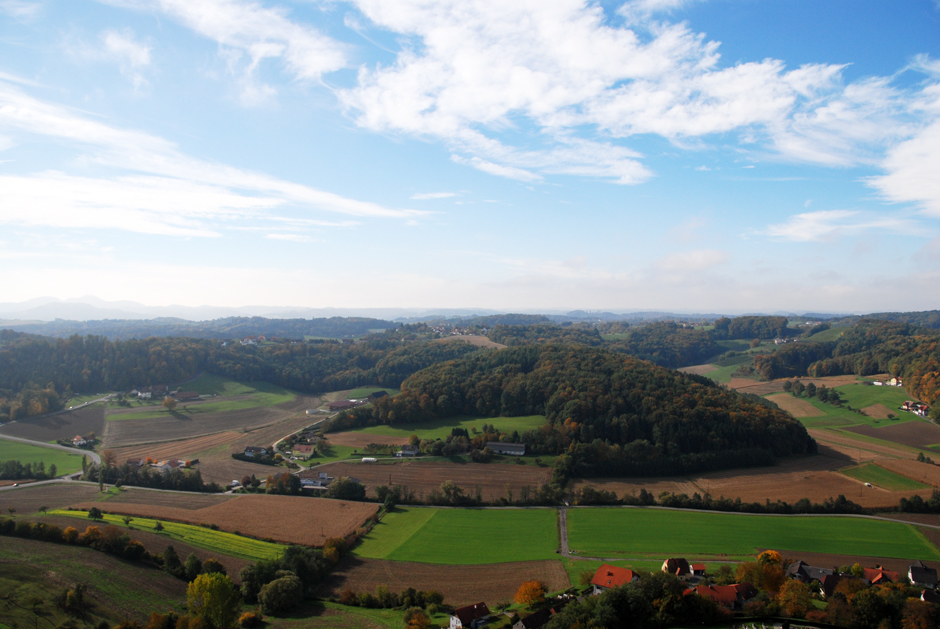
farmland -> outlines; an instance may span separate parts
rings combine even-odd
[[[105,403],[99,403],[76,410],[57,413],[33,418],[23,419],[0,426],[0,433],[16,437],[43,442],[48,442],[71,438],[77,435],[86,435],[91,432],[100,436],[104,430],[105,418]]]
[[[40,508],[45,506],[50,509],[61,508],[69,506],[77,501],[89,501],[101,496],[96,484],[69,482],[59,482],[37,485],[29,485],[18,488],[0,491],[0,511],[6,513],[9,508],[14,508],[17,514],[24,515],[37,512]]]
[[[69,474],[81,470],[82,455],[61,450],[0,439],[0,461],[17,460],[24,464],[29,463],[35,464],[40,462],[44,463],[47,473],[51,465],[56,465],[58,475]]]
[[[507,484],[517,498],[525,485],[533,489],[551,480],[551,466],[539,467],[532,465],[495,464],[410,461],[398,461],[388,464],[334,463],[321,469],[334,477],[351,476],[359,479],[365,485],[369,495],[374,495],[375,487],[381,485],[401,485],[418,495],[425,495],[440,488],[441,483],[450,479],[458,484],[466,494],[475,495],[478,487],[484,501],[490,502],[507,497]],[[310,472],[303,472],[302,476],[315,475],[320,468],[312,468]]]
[[[159,518],[182,523],[216,525],[223,531],[238,532],[255,538],[268,539],[283,543],[322,546],[326,539],[333,537],[346,537],[377,511],[377,505],[373,504],[296,496],[258,495],[241,495],[200,509],[149,504],[114,501],[75,504],[75,508],[86,509],[94,506],[111,513],[146,518]],[[188,496],[179,493],[184,504]],[[161,492],[166,496],[174,495],[170,492]]]
[[[391,561],[349,556],[343,560],[332,574],[331,579],[322,586],[318,594],[325,597],[338,597],[346,588],[358,592],[374,592],[376,587],[383,584],[394,590],[400,584],[426,591],[436,590],[444,594],[446,604],[457,606],[475,603],[482,600],[491,602],[510,600],[517,589],[524,581],[541,580],[547,584],[550,592],[565,589],[570,585],[562,561],[550,560],[501,563],[497,566],[489,565],[445,565],[398,561]]]
[[[461,509],[399,508],[382,519],[363,540],[354,552],[358,557],[440,564],[467,565],[555,559],[558,545],[557,516],[555,509],[489,509],[483,510]]]
[[[626,558],[679,556],[702,557],[753,557],[759,549],[770,548],[791,553],[799,551],[861,556],[876,556],[912,559],[939,560],[940,552],[911,525],[852,517],[759,516],[650,509],[618,509],[585,508],[568,510],[569,546],[580,554],[598,557],[622,557]]]
[[[865,425],[848,427],[846,431],[860,435],[870,437],[899,444],[903,446],[928,450],[940,443],[940,427],[932,423],[920,419],[901,424],[893,424],[877,428]]]
[[[839,471],[842,473],[862,481],[890,490],[899,491],[908,490],[927,489],[929,486],[905,476],[900,475],[882,467],[877,463],[867,463],[861,466],[846,468]]]
[[[272,559],[278,557],[287,546],[258,540],[222,531],[216,531],[206,527],[169,521],[139,517],[134,517],[129,527],[124,523],[121,515],[106,513],[103,517],[103,522],[111,525],[156,533],[170,540],[177,540],[208,551],[249,560]],[[77,518],[86,524],[91,524],[86,511],[53,510],[49,515]],[[155,528],[159,520],[164,529],[158,532]]]
[[[350,432],[369,435],[408,439],[413,433],[423,440],[444,439],[450,435],[453,428],[462,428],[468,431],[471,437],[481,429],[484,423],[491,425],[503,433],[511,433],[515,430],[521,434],[526,431],[536,429],[545,424],[546,420],[541,414],[536,416],[481,418],[450,418],[414,424],[408,423],[397,424],[393,426],[382,425],[369,427]],[[335,436],[343,435],[347,433],[339,433]]]

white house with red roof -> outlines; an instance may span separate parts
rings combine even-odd
[[[598,595],[609,589],[630,583],[639,579],[639,575],[631,570],[610,565],[604,563],[596,572],[591,582],[593,589],[593,595]]]

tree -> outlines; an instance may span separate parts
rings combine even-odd
[[[780,565],[782,561],[782,557],[780,553],[774,550],[767,550],[760,553],[757,557],[757,563],[762,566],[769,564],[774,565]]]
[[[802,396],[803,393],[806,387],[802,382],[798,381],[794,383],[791,392],[798,397]]]
[[[173,576],[182,577],[185,571],[182,563],[177,553],[172,545],[169,545],[163,553],[163,566],[165,571]]]
[[[334,480],[327,491],[327,496],[331,498],[349,500],[364,500],[365,496],[365,487],[360,483],[347,477],[341,477]]]
[[[194,581],[198,575],[202,572],[202,562],[192,552],[187,558],[184,565],[184,572],[187,581]]]
[[[116,466],[117,460],[117,456],[113,450],[106,450],[102,452],[102,465],[107,468]]]
[[[170,397],[166,397],[163,401],[162,406],[172,413],[177,407],[177,402],[174,398]]]
[[[816,397],[817,390],[816,386],[813,382],[809,382],[806,386],[805,392],[808,398],[812,398]]]
[[[264,613],[270,615],[278,615],[291,609],[299,604],[303,596],[303,586],[299,578],[291,573],[267,583],[261,588],[258,597]]]
[[[7,509],[11,517],[15,517],[16,509],[13,507],[8,507],[8,509]]]
[[[529,581],[523,583],[518,589],[514,597],[514,601],[519,604],[530,605],[544,600],[544,595],[546,591],[546,587],[541,581]]]
[[[224,565],[215,558],[210,556],[203,564],[202,569],[204,573],[216,573],[227,574],[227,571]]]
[[[45,514],[47,511],[48,510],[48,506],[44,506],[46,505],[42,506],[37,510],[41,513]]]
[[[163,531],[165,527],[163,526],[162,522],[158,520],[155,525],[154,528],[155,531]]]
[[[413,446],[416,446],[420,444],[420,439],[416,434],[412,434],[409,438],[409,444]]]
[[[240,595],[238,589],[227,576],[219,573],[199,575],[187,588],[187,606],[190,613],[195,615],[215,627],[227,627],[233,624],[237,617],[240,605]]]
[[[750,343],[750,347],[753,348],[759,347],[762,341],[758,338],[754,338]]]
[[[790,392],[793,386],[793,382],[789,380],[788,380],[784,382],[783,387],[783,391],[786,392]]]
[[[92,519],[94,521],[98,521],[103,519],[103,515],[100,509],[96,507],[91,507],[88,511],[87,517]]]
[[[408,609],[404,616],[404,622],[406,629],[428,629],[430,626],[430,621],[424,610],[419,607],[413,607]]]
[[[796,579],[787,579],[785,583],[781,586],[777,599],[777,601],[787,616],[800,618],[805,616],[806,612],[812,607],[812,600],[810,594],[809,586]]]
[[[126,526],[130,527],[131,522],[135,519],[129,516],[123,516],[122,519]]]

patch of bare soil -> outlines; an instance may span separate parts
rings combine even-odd
[[[940,443],[940,426],[924,421],[911,421],[905,423],[876,428],[869,426],[855,426],[844,429],[848,431],[889,441],[915,448],[927,448],[932,445]]]
[[[491,502],[507,496],[507,484],[518,498],[521,488],[527,486],[534,490],[551,479],[551,466],[539,467],[527,465],[495,464],[405,461],[387,464],[335,463],[314,467],[310,471],[302,472],[300,476],[315,478],[320,470],[327,471],[332,477],[349,476],[359,479],[366,487],[368,493],[374,496],[375,487],[381,485],[400,485],[415,493],[416,497],[424,496],[439,488],[444,481],[451,480],[458,484],[466,494],[475,495],[478,487],[484,501]]]
[[[917,454],[898,448],[854,439],[844,434],[833,431],[821,429],[808,429],[807,432],[820,444],[824,444],[833,448],[840,448],[845,451],[855,450],[859,455],[859,461],[865,457],[865,452],[875,453],[874,458],[892,457],[905,458],[915,458]]]
[[[270,466],[233,459],[229,456],[206,459],[201,458],[198,467],[203,480],[208,483],[214,482],[224,486],[229,484],[234,480],[240,481],[245,476],[253,476],[263,480],[269,475],[281,474],[288,471],[286,467]]]
[[[376,587],[383,584],[396,592],[411,586],[418,590],[437,590],[444,595],[445,603],[456,607],[486,600],[491,606],[500,601],[510,601],[521,584],[526,581],[539,580],[547,583],[549,591],[563,590],[570,586],[567,574],[561,562],[556,560],[506,563],[495,565],[463,565],[457,566],[367,559],[350,556],[341,561],[327,583],[323,585],[317,595],[324,597],[338,597],[347,589],[357,592],[374,592]]]
[[[379,435],[374,435],[353,431],[347,432],[333,433],[329,435],[329,444],[334,445],[347,446],[357,448],[363,448],[371,444],[398,445],[406,445],[409,441],[409,437],[399,437]]]
[[[64,439],[70,439],[77,435],[86,435],[92,431],[100,437],[104,431],[105,415],[105,407],[103,402],[72,411],[67,411],[35,418],[29,418],[5,424],[0,427],[0,432],[7,435],[27,439],[45,442]]]
[[[680,368],[678,371],[691,374],[702,375],[715,371],[720,367],[712,364],[704,364],[702,365],[698,365]]]
[[[235,499],[235,495],[209,494],[199,494],[180,492],[147,490],[142,488],[124,487],[120,494],[112,496],[98,506],[108,511],[112,505],[121,504],[142,504],[157,507],[165,507],[192,510],[197,510],[217,505]]]
[[[727,386],[732,389],[742,392],[753,393],[761,396],[777,392],[782,392],[784,383],[790,379],[784,378],[767,381],[761,381],[742,378],[732,378]],[[806,385],[812,382],[818,387],[822,385],[830,388],[858,382],[858,376],[852,375],[842,375],[817,378],[802,377],[799,381]]]
[[[794,418],[815,417],[826,414],[814,406],[807,400],[795,397],[789,393],[781,393],[767,396],[767,399],[777,404],[781,409],[790,413]]]
[[[898,416],[897,412],[884,405],[879,403],[861,409],[867,416],[879,419],[888,419],[889,415]]]
[[[34,513],[44,506],[50,509],[65,508],[77,502],[93,500],[101,495],[96,485],[67,481],[63,482],[35,485],[0,491],[0,514],[6,515],[10,507],[16,509],[16,515],[24,515]]]
[[[881,459],[876,461],[876,464],[888,470],[920,482],[931,485],[935,487],[940,487],[940,466],[908,459]]]
[[[465,335],[463,336],[451,336],[435,340],[434,342],[466,342],[477,347],[494,348],[501,349],[506,347],[505,345],[492,341],[485,336],[475,335]]]

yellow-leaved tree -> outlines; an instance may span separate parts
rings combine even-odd
[[[519,587],[514,597],[516,603],[528,605],[544,600],[544,595],[546,591],[546,587],[541,581],[527,581]]]

